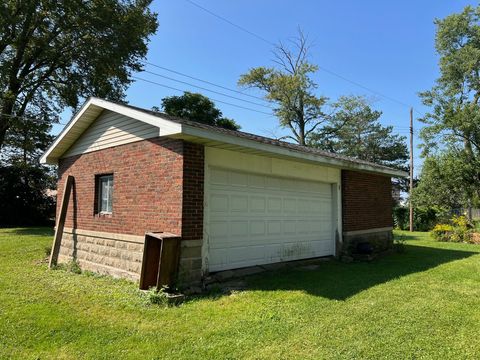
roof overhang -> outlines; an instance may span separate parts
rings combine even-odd
[[[408,177],[407,172],[385,167],[380,167],[363,163],[309,153],[257,141],[225,133],[210,130],[180,123],[164,118],[160,115],[155,115],[123,105],[96,98],[89,98],[87,101],[66,126],[41,158],[39,162],[49,164],[57,164],[59,159],[104,110],[110,110],[152,125],[159,128],[159,136],[166,136],[185,140],[209,146],[259,155],[286,158],[297,161],[313,163],[344,169],[348,169],[379,174],[394,177]]]
[[[206,146],[222,148],[224,149],[249,153],[257,155],[270,156],[311,163],[316,163],[321,165],[344,169],[375,173],[387,176],[396,177],[407,177],[409,174],[403,171],[384,167],[377,167],[366,164],[325,157],[320,155],[301,152],[290,149],[233,136],[221,133],[212,132],[207,130],[186,125],[182,125],[182,133],[172,135],[172,137],[179,138],[192,142],[200,143]]]

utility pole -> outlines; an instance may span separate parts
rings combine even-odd
[[[414,160],[413,159],[413,106],[410,110],[410,166],[409,189],[409,206],[410,210],[409,217],[409,229],[411,233],[414,230],[413,227],[413,205],[412,201],[413,183]]]

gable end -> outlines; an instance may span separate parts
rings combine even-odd
[[[99,116],[72,145],[62,156],[62,158],[73,156],[107,148],[126,144],[159,136],[159,128],[141,121],[132,118],[109,110],[104,110]]]

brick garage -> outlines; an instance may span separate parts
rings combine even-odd
[[[77,260],[82,268],[106,274],[138,280],[141,270],[145,232],[168,232],[181,238],[177,281],[182,284],[198,282],[213,269],[217,271],[245,266],[331,255],[352,251],[358,241],[370,241],[379,251],[391,246],[391,176],[406,176],[403,172],[374,164],[242,132],[221,129],[147,110],[91,98],[68,124],[41,159],[43,163],[58,164],[58,200],[62,199],[63,186],[68,175],[72,175],[75,180],[61,242],[59,261]]]
[[[83,269],[139,280],[143,248],[143,237],[146,232],[167,232],[180,235],[183,240],[180,262],[181,274],[187,280],[199,276],[201,269],[201,240],[203,236],[203,146],[179,140],[158,137],[102,150],[60,159],[58,167],[58,198],[61,199],[65,180],[68,175],[74,175],[75,182],[67,213],[65,237],[60,250],[60,260],[66,261],[74,255]],[[112,214],[102,215],[95,212],[96,196],[95,177],[103,174],[113,174],[115,187],[114,198],[114,210]]]
[[[67,213],[66,227],[97,231],[137,235],[144,235],[146,229],[153,231],[163,231],[178,234],[182,231],[183,156],[184,146],[182,140],[177,140],[157,138],[133,143],[75,156],[64,159],[60,159],[58,169],[58,198],[62,197],[63,186],[67,175],[73,175],[75,179],[75,190],[76,194],[72,194]],[[115,210],[114,215],[100,215],[95,213],[95,176],[102,174],[113,174],[115,183]]]
[[[378,250],[385,250],[391,247],[392,243],[392,239],[391,230],[393,226],[392,208],[393,204],[392,193],[392,186],[390,177],[348,170],[342,170],[342,212],[343,216],[342,220],[343,228],[343,251],[349,253],[355,251],[356,245],[360,242],[368,241],[374,245]]]

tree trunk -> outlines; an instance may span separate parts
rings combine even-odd
[[[472,146],[472,144],[470,140],[470,132],[466,130],[465,136],[466,134],[466,138],[464,142],[464,149],[466,153],[467,157],[469,163],[472,163],[474,156]],[[467,217],[469,221],[471,221],[472,211],[472,206],[473,192],[470,186],[466,189],[467,197]]]
[[[469,221],[472,221],[472,200],[473,196],[472,191],[468,190],[467,191],[467,208],[466,215]]]
[[[303,146],[307,145],[306,144],[305,133],[305,123],[304,110],[305,112],[303,97],[301,96],[300,95],[298,112],[299,122],[299,144]]]
[[[3,147],[3,144],[5,139],[6,133],[9,127],[9,125],[7,121],[5,116],[0,116],[0,151]]]
[[[6,133],[11,125],[11,116],[13,113],[15,102],[17,98],[17,95],[9,97],[8,99],[3,98],[0,103],[1,103],[0,110],[0,149],[2,149],[4,144]],[[17,93],[9,89],[8,91],[12,94],[16,94]]]

